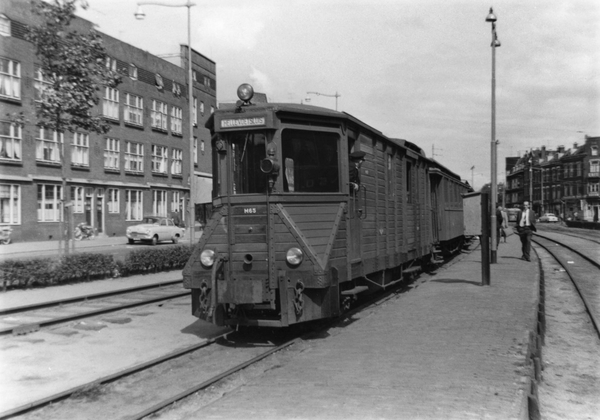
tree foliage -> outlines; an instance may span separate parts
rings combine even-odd
[[[50,2],[38,0],[31,0],[32,10],[34,14],[40,17],[40,24],[29,27],[27,38],[34,46],[45,82],[41,98],[36,109],[39,126],[62,133],[66,131],[75,132],[78,128],[89,132],[104,133],[110,131],[110,125],[99,115],[93,115],[93,111],[100,101],[99,93],[105,86],[115,88],[120,82],[120,77],[112,70],[106,66],[107,55],[101,36],[93,30],[86,34],[81,34],[69,28],[75,12],[78,0],[54,0]],[[82,7],[87,7],[83,2]]]

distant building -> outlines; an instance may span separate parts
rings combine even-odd
[[[547,212],[554,213],[566,219],[592,221],[599,222],[600,204],[600,137],[592,137],[586,136],[584,144],[575,143],[571,149],[566,150],[563,145],[554,150],[548,150],[544,147],[531,151],[520,157],[510,157],[506,159],[507,186],[506,193],[506,204],[508,208],[519,206],[526,200],[531,201],[534,211],[539,215]]]
[[[192,51],[194,104],[194,169],[190,168],[190,148],[187,67],[188,47],[183,45],[179,48],[180,62],[179,66],[100,32],[110,57],[106,65],[121,74],[122,82],[116,89],[104,88],[98,110],[113,126],[106,136],[84,132],[57,134],[36,127],[35,103],[45,83],[33,47],[25,38],[28,25],[35,24],[36,16],[32,14],[29,0],[3,0],[0,5],[0,223],[13,226],[13,239],[20,241],[58,239],[63,202],[62,179],[66,178],[71,200],[74,224],[84,221],[95,227],[101,235],[124,235],[127,226],[138,223],[145,214],[168,216],[176,211],[187,226],[191,226],[188,205],[190,194],[190,172],[196,179],[194,195],[195,203],[209,203],[211,199],[211,170],[210,132],[203,126],[216,107],[216,66],[214,62],[196,51]],[[77,17],[70,25],[74,29],[87,34],[93,23]],[[13,124],[7,114],[24,112],[27,122],[23,128]],[[64,159],[60,161],[60,146],[64,151]]]

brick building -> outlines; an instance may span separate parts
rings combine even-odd
[[[561,145],[555,150],[548,150],[544,147],[529,152],[519,158],[515,164],[514,157],[506,158],[507,187],[506,192],[506,206],[510,208],[519,206],[525,200],[530,201],[535,212],[539,215],[547,212],[556,214],[567,219],[591,221],[598,222],[600,210],[600,137],[592,137],[586,136],[584,144],[575,143],[571,149],[566,149]]]
[[[196,203],[209,203],[211,199],[211,171],[210,132],[203,126],[216,107],[216,64],[192,49],[194,108],[194,169],[190,171],[190,147],[187,69],[188,48],[184,45],[179,46],[180,66],[101,33],[109,58],[106,64],[121,75],[122,83],[115,89],[104,87],[97,110],[111,125],[111,130],[103,135],[82,132],[57,134],[36,127],[35,105],[44,84],[32,45],[24,39],[28,26],[36,22],[28,0],[2,0],[0,7],[0,224],[12,226],[14,241],[58,239],[64,194],[62,184],[65,177],[72,208],[73,224],[85,221],[95,227],[101,235],[124,235],[127,225],[135,224],[146,214],[169,215],[176,211],[189,227],[188,210],[190,172],[196,177],[194,199]],[[74,29],[87,34],[93,23],[77,17],[70,25]],[[28,122],[22,128],[12,122],[8,114],[23,112]],[[200,218],[202,205],[197,205],[196,219]]]

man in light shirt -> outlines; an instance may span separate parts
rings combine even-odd
[[[537,230],[535,226],[535,213],[530,208],[530,203],[526,200],[523,204],[523,210],[518,213],[516,223],[517,233],[519,234],[522,245],[522,255],[521,260],[530,261],[531,238],[533,233]]]

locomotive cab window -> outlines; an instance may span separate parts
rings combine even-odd
[[[339,138],[338,133],[287,129],[282,132],[282,161],[283,188],[284,192],[340,192]]]
[[[232,194],[247,194],[266,193],[267,189],[267,176],[261,171],[260,166],[261,160],[266,157],[266,146],[267,140],[264,132],[256,131],[243,131],[230,134],[228,139],[231,144],[231,152],[233,175]]]

